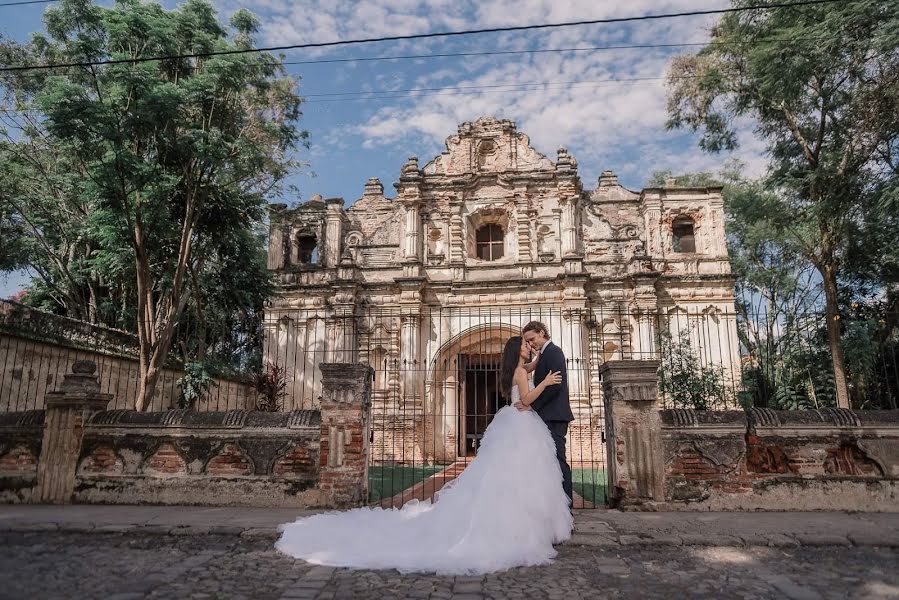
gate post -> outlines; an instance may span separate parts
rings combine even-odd
[[[320,367],[322,378],[319,489],[325,493],[329,505],[333,507],[359,506],[367,502],[370,443],[371,382],[374,371],[369,365],[350,363],[321,363]]]
[[[65,375],[59,390],[46,393],[46,411],[40,458],[38,464],[36,489],[33,497],[35,502],[58,504],[70,503],[74,491],[76,468],[81,449],[84,426],[91,415],[106,408],[113,396],[109,394],[101,394],[95,363],[87,360],[78,360],[73,364],[72,373]]]
[[[661,437],[661,425],[658,403],[658,360],[618,360],[604,363],[600,369],[605,405],[607,460],[610,505],[622,508],[648,506],[664,502],[664,470]]]

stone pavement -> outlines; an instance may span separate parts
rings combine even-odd
[[[358,571],[312,566],[277,553],[268,539],[230,535],[195,535],[179,536],[138,533],[74,533],[37,531],[0,533],[0,571],[3,575],[0,598],[13,600],[50,599],[87,599],[122,600],[188,598],[318,600],[421,598],[447,600],[501,599],[570,600],[601,598],[668,599],[773,598],[791,600],[861,598],[866,599],[899,598],[899,551],[890,548],[829,546],[801,547],[618,546],[612,547],[564,545],[552,565],[518,569],[477,577],[444,577],[422,574],[400,574],[395,571]]]
[[[758,546],[788,547],[793,546],[875,546],[899,548],[899,513],[793,512],[718,512],[624,512],[612,510],[575,510],[575,533],[566,546],[611,547],[641,545]],[[315,512],[295,509],[173,506],[39,505],[0,505],[0,532],[59,531],[77,533],[95,532],[182,535],[216,534],[274,539],[278,525]]]
[[[117,600],[172,598],[377,599],[382,598],[483,599],[676,598],[899,598],[899,514],[855,513],[627,513],[600,510],[577,511],[573,540],[559,547],[559,557],[549,566],[516,569],[481,577],[444,577],[388,571],[359,571],[318,567],[280,555],[272,546],[277,525],[310,512],[287,509],[119,506],[5,506],[0,506],[0,598],[99,598]]]

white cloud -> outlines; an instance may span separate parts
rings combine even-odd
[[[410,153],[442,150],[444,138],[454,133],[458,124],[485,115],[514,119],[539,150],[554,158],[556,147],[564,145],[578,158],[585,185],[591,186],[601,169],[612,168],[641,185],[654,169],[717,171],[727,157],[702,154],[690,136],[665,130],[666,104],[664,81],[586,83],[611,79],[664,78],[671,55],[696,49],[684,47],[470,57],[444,62],[366,63],[363,68],[367,78],[333,77],[333,91],[381,90],[573,81],[582,84],[538,86],[508,92],[496,88],[390,98],[388,103],[359,102],[359,110],[347,110],[349,120],[320,135],[324,140],[340,140],[343,148],[353,144],[369,149],[402,146]],[[709,0],[633,0],[627,3],[543,0],[316,0],[295,4],[277,0],[256,0],[246,5],[267,15],[262,32],[265,43],[280,44],[397,35],[453,29],[495,27],[710,9]],[[375,46],[353,51],[387,54],[468,49],[509,49],[575,47],[629,44],[685,43],[703,41],[715,16],[702,16],[496,34]],[[739,157],[747,163],[749,173],[759,173],[764,166],[763,148],[744,126]]]

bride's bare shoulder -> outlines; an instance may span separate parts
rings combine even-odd
[[[522,378],[526,379],[528,374],[526,370],[522,367],[517,367],[513,375],[513,379],[518,380],[516,379]]]

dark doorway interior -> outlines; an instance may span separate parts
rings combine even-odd
[[[467,354],[460,357],[460,380],[462,384],[462,396],[459,429],[461,434],[459,438],[460,445],[459,454],[464,457],[476,455],[483,434],[495,414],[506,403],[500,392],[499,379],[499,370],[500,354]]]

